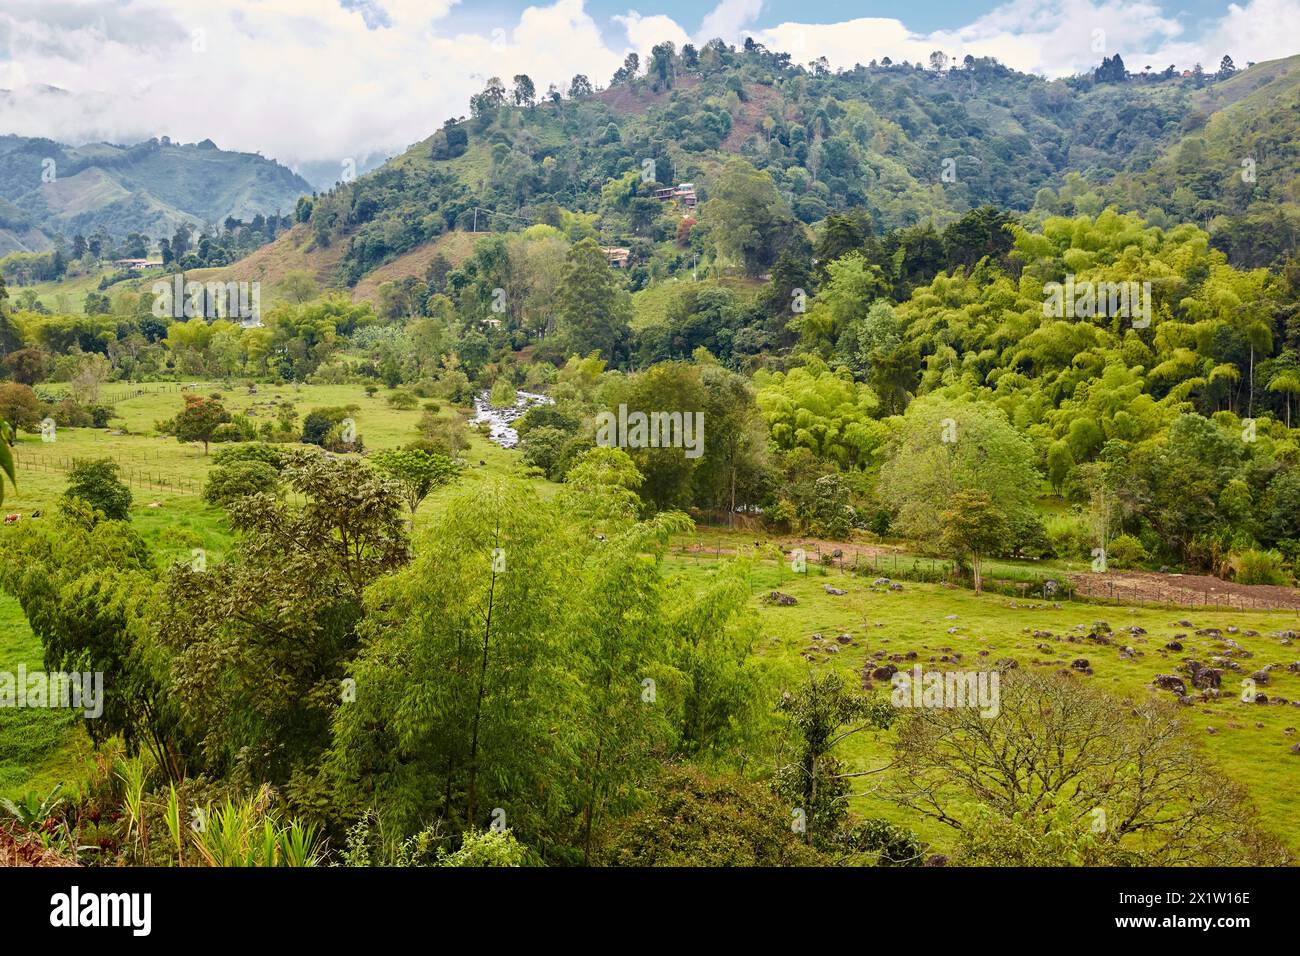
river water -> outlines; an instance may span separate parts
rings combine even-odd
[[[472,426],[488,421],[490,428],[490,439],[504,448],[513,448],[519,443],[519,435],[511,425],[531,408],[538,405],[553,404],[553,400],[544,395],[517,390],[515,404],[505,407],[498,407],[491,404],[489,390],[484,390],[475,397],[474,404],[476,414],[471,421]]]

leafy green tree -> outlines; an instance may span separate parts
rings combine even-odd
[[[305,806],[316,805],[312,779],[316,764],[328,744],[331,718],[347,697],[344,669],[359,651],[364,591],[369,584],[405,565],[410,557],[402,502],[393,487],[362,462],[300,451],[284,466],[283,482],[307,503],[298,509],[268,494],[239,498],[228,507],[237,542],[221,562],[172,567],[153,614],[160,642],[173,656],[174,694],[188,727],[203,741],[203,765],[217,773],[246,773],[254,779],[290,786],[294,800]]]
[[[804,824],[804,842],[827,850],[842,839],[847,820],[851,780],[869,773],[845,771],[831,750],[848,738],[869,729],[886,730],[894,721],[897,712],[887,701],[871,699],[847,686],[839,673],[831,672],[821,676],[812,675],[798,690],[783,694],[780,708],[788,724],[790,735],[785,744],[782,764],[778,767],[774,789]]]
[[[279,472],[269,464],[255,460],[235,460],[214,468],[208,473],[203,492],[203,499],[214,506],[226,507],[241,498],[255,494],[277,494],[280,487]]]
[[[68,498],[58,511],[38,521],[26,521],[6,534],[5,548],[0,550],[0,585],[18,600],[32,628],[42,643],[46,669],[105,673],[102,714],[84,724],[97,746],[120,735],[129,754],[146,748],[159,768],[173,781],[182,777],[192,742],[184,732],[172,688],[168,657],[158,652],[151,635],[150,601],[156,578],[153,557],[144,541],[123,521],[96,521],[88,503]]]
[[[1034,497],[1039,481],[1032,444],[994,407],[928,396],[913,403],[902,418],[893,420],[895,428],[880,476],[878,495],[894,511],[899,530],[932,546],[941,546],[944,512],[951,509],[962,492],[985,492],[994,508],[1009,525],[1016,526],[1034,512]]]
[[[174,419],[174,432],[179,442],[184,443],[198,441],[203,443],[204,455],[208,454],[209,444],[218,427],[231,419],[221,402],[190,393],[184,395],[185,407]]]
[[[556,302],[556,316],[559,331],[569,351],[585,355],[595,350],[609,362],[617,362],[626,356],[632,313],[629,294],[623,289],[600,248],[593,239],[583,239],[570,249]]]
[[[756,169],[744,160],[734,157],[728,160],[710,191],[710,197],[703,207],[703,219],[709,223],[713,241],[722,254],[741,262],[747,275],[756,275],[772,265],[795,227],[794,220],[785,201],[777,191],[770,175]]]
[[[415,513],[424,499],[434,490],[452,482],[460,471],[456,462],[447,456],[417,448],[383,450],[373,455],[371,459],[381,471],[393,478],[399,485],[411,514]]]
[[[76,459],[68,475],[68,486],[63,497],[79,499],[111,520],[128,521],[132,495],[127,485],[118,478],[119,468],[112,458],[96,459]]]
[[[982,491],[961,491],[953,496],[950,507],[941,514],[943,525],[941,544],[957,559],[970,557],[974,589],[977,594],[982,591],[982,562],[985,555],[1005,549],[1009,542],[1010,530],[1003,515],[997,510],[989,493]]]

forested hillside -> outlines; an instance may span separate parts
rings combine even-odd
[[[1234,141],[1227,131],[1235,116],[1248,116],[1267,141],[1293,142],[1287,103],[1299,86],[1293,60],[1213,75],[1137,74],[1099,70],[1097,75],[1050,82],[979,59],[935,69],[916,64],[875,63],[845,72],[791,67],[787,57],[753,46],[740,51],[712,43],[699,52],[660,47],[643,74],[631,63],[600,93],[585,76],[574,77],[569,89],[539,94],[528,77],[493,82],[474,100],[471,117],[453,121],[381,169],[318,200],[309,217],[320,242],[348,242],[339,278],[350,284],[380,263],[448,230],[484,226],[483,210],[558,224],[559,209],[586,215],[606,242],[646,244],[674,236],[678,222],[659,216],[646,186],[693,182],[704,199],[725,158],[737,155],[769,174],[797,221],[811,225],[835,210],[860,209],[877,232],[928,221],[941,226],[985,202],[1013,211],[1098,212],[1107,193],[1092,192],[1124,171],[1140,173],[1171,151],[1187,149],[1189,162],[1204,135]],[[1143,201],[1138,210],[1160,208],[1230,232],[1241,218],[1284,205],[1293,174],[1287,153],[1261,143],[1256,186],[1249,198],[1217,196],[1214,211]],[[1244,158],[1212,150],[1213,163],[1197,164],[1198,182],[1210,176],[1227,188]],[[1229,112],[1202,129],[1220,101]],[[1249,94],[1256,75],[1268,81]]]

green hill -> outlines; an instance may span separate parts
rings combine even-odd
[[[311,192],[310,184],[286,168],[258,155],[220,150],[210,140],[197,144],[174,144],[165,139],[124,146],[102,143],[73,148],[50,140],[0,135],[0,254],[15,251],[43,251],[55,235],[89,234],[100,230],[116,237],[135,232],[154,238],[171,235],[180,224],[220,223],[228,216],[247,220],[260,213],[290,212],[299,196]]]
[[[1068,201],[1116,182],[1107,195],[1125,208],[1167,208],[1170,216],[1232,230],[1224,215],[1272,213],[1290,203],[1295,104],[1300,93],[1293,60],[1264,63],[1230,77],[1134,74],[1119,82],[1101,82],[1092,75],[1052,81],[1014,71],[991,60],[973,60],[945,72],[908,64],[872,64],[847,71],[806,70],[759,46],[738,50],[712,44],[700,52],[650,61],[648,75],[618,78],[607,90],[576,82],[570,94],[519,105],[499,82],[474,99],[471,117],[456,119],[377,170],[318,199],[309,224],[317,246],[347,245],[337,270],[338,283],[351,286],[376,268],[450,230],[483,229],[485,213],[493,228],[515,228],[531,222],[559,223],[559,209],[590,215],[599,238],[613,245],[673,239],[678,217],[659,215],[653,189],[693,182],[703,203],[726,157],[739,156],[770,175],[798,221],[811,226],[834,212],[856,209],[878,233],[927,221],[941,227],[985,203],[1014,212],[1069,212]],[[1273,177],[1250,201],[1234,200],[1226,184],[1242,167],[1212,144],[1238,141],[1246,123],[1260,144],[1259,173]],[[1216,162],[1197,170],[1199,180],[1168,189],[1166,164],[1204,138]],[[637,195],[620,204],[610,196],[610,183],[631,176]]]

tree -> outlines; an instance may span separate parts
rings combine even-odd
[[[1221,79],[1225,79],[1231,76],[1236,72],[1236,68],[1231,56],[1225,54],[1220,63],[1217,78]]]
[[[793,218],[785,201],[777,191],[771,177],[767,172],[758,170],[744,160],[734,157],[729,159],[710,192],[710,197],[703,207],[702,219],[710,224],[710,235],[720,251],[740,261],[748,275],[756,275],[772,265],[795,227]]]
[[[368,595],[367,644],[350,671],[361,694],[338,714],[328,769],[348,799],[374,806],[404,832],[413,832],[434,816],[453,832],[480,825],[503,811],[513,832],[551,861],[588,859],[606,819],[627,812],[662,754],[674,752],[674,744],[712,750],[736,725],[745,726],[757,703],[744,576],[730,574],[725,597],[672,584],[656,567],[672,532],[690,527],[684,516],[662,516],[650,522],[613,521],[602,538],[592,534],[586,519],[572,522],[568,504],[541,501],[523,482],[479,482],[452,498],[436,517],[411,567],[375,583]],[[707,664],[720,656],[733,668]]]
[[[611,364],[626,356],[632,310],[629,296],[610,267],[604,253],[593,239],[583,239],[570,249],[556,302],[556,314],[558,329],[569,351],[584,355],[596,350]]]
[[[1117,709],[1113,697],[1070,676],[1021,669],[1001,673],[996,716],[974,707],[908,707],[899,729],[895,754],[894,800],[958,831],[973,825],[981,812],[1008,825],[981,833],[1008,835],[1030,824],[1040,833],[1062,825],[1055,821],[1064,808],[1066,822],[1083,822],[1096,837],[1097,848],[1079,857],[1051,861],[1158,866],[1275,864],[1284,851],[1262,833],[1242,789],[1219,775],[1205,775],[1203,758],[1185,723],[1170,705],[1141,694]],[[1016,844],[984,846],[985,859]]]
[[[514,75],[513,98],[516,106],[522,106],[531,109],[536,105],[536,88],[530,77],[524,74]]]
[[[894,722],[896,712],[889,702],[871,699],[847,686],[839,673],[831,672],[821,676],[812,676],[796,691],[783,694],[780,706],[791,732],[783,753],[784,762],[778,767],[773,789],[804,822],[804,841],[826,850],[840,839],[847,820],[850,780],[879,771],[847,772],[830,752],[847,738],[869,729],[885,730]]]
[[[577,74],[572,78],[568,92],[569,99],[576,99],[592,95],[594,91],[591,83],[587,76],[581,74]]]
[[[84,722],[92,741],[97,745],[121,735],[128,755],[146,747],[161,770],[173,781],[182,777],[187,738],[170,687],[169,660],[154,647],[147,612],[156,577],[153,554],[143,540],[123,521],[96,521],[87,503],[68,498],[57,511],[38,521],[25,521],[6,535],[5,548],[0,550],[0,585],[17,598],[33,630],[43,643],[45,667],[54,670],[99,672],[113,677],[104,682],[102,715]]]
[[[667,41],[656,45],[652,48],[650,61],[647,67],[647,76],[651,78],[656,89],[669,89],[674,85],[675,75],[675,44]]]
[[[423,500],[435,489],[448,484],[454,480],[459,471],[457,463],[448,456],[416,448],[384,450],[373,455],[371,459],[381,471],[393,478],[399,485],[412,517]]]
[[[75,400],[81,405],[93,405],[98,403],[100,386],[107,381],[112,372],[112,364],[106,357],[98,353],[93,353],[83,357],[78,363],[76,372],[72,379],[72,389]]]
[[[118,477],[119,467],[110,457],[96,460],[77,459],[68,473],[68,486],[63,497],[80,499],[111,520],[128,521],[133,497],[128,487]]]
[[[308,270],[294,270],[287,273],[277,287],[280,294],[288,301],[299,305],[315,298],[319,293],[315,279]]]
[[[38,348],[28,347],[19,349],[7,355],[3,363],[5,368],[16,382],[29,386],[34,385],[43,380],[51,363],[47,354]]]
[[[331,459],[316,452],[299,451],[287,458],[283,482],[306,502],[300,508],[265,493],[237,499],[228,508],[237,539],[222,561],[198,569],[187,563],[172,567],[153,613],[159,644],[173,655],[174,697],[186,720],[202,738],[202,766],[220,773],[243,773],[256,780],[306,787],[328,742],[331,719],[343,704],[345,668],[359,650],[365,587],[408,563],[409,545],[402,501],[391,484],[358,459]]]
[[[940,542],[958,559],[969,555],[971,561],[974,589],[977,594],[982,591],[981,565],[984,556],[1005,548],[1009,544],[1010,532],[1005,519],[993,504],[992,497],[984,491],[962,491],[953,496],[950,508],[941,513],[943,528]]]
[[[250,495],[262,493],[277,494],[280,488],[279,471],[267,462],[252,460],[232,460],[210,471],[204,485],[203,499],[212,505],[226,507],[239,499]]]
[[[197,441],[203,442],[205,457],[208,453],[209,443],[218,426],[229,421],[230,417],[220,402],[194,394],[184,395],[185,409],[174,418],[174,430],[178,441],[182,443]]]
[[[12,451],[10,446],[13,440],[12,427],[0,417],[0,504],[3,504],[5,488],[4,479],[8,478],[10,484],[16,488],[15,464]]]
[[[28,385],[13,382],[0,384],[0,421],[6,422],[15,433],[19,429],[33,428],[41,419],[43,412],[42,404],[36,394]],[[11,433],[9,445],[17,438]]]
[[[1000,411],[988,405],[949,401],[934,395],[913,401],[901,421],[895,420],[896,428],[878,483],[878,494],[896,515],[898,530],[932,546],[942,546],[943,512],[950,510],[961,492],[985,492],[1009,527],[1027,526],[1035,516],[1034,497],[1039,481],[1033,448],[1025,437],[1015,430]]]

